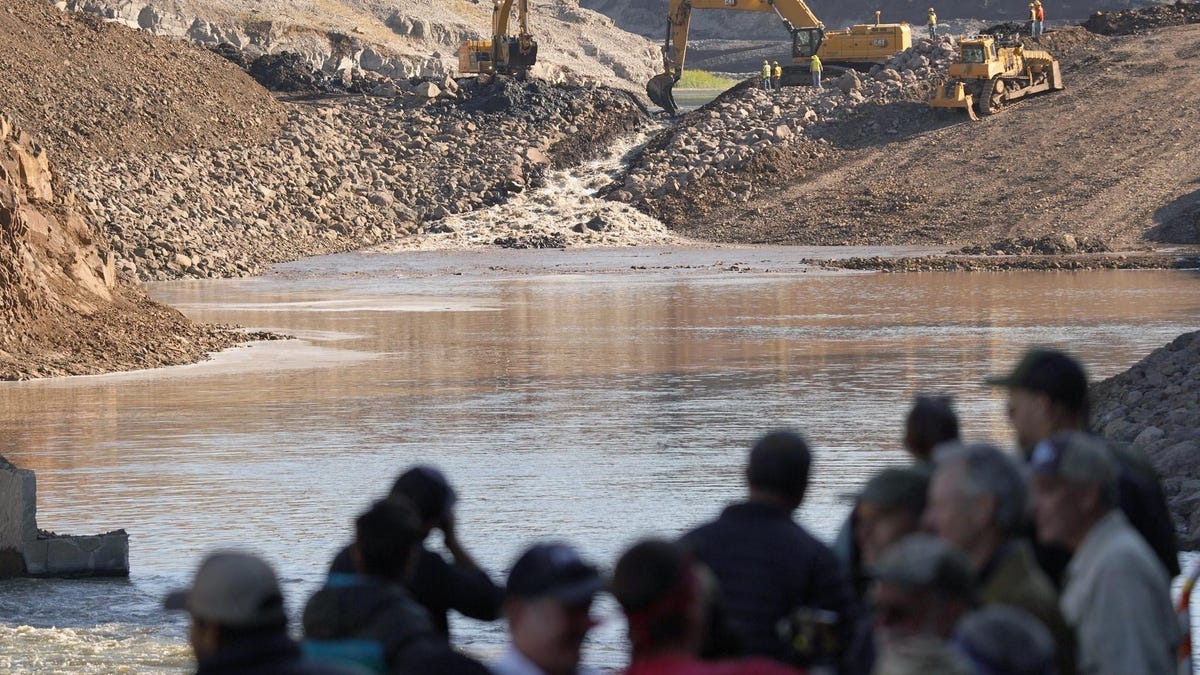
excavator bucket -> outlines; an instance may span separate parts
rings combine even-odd
[[[941,108],[964,109],[972,121],[977,121],[973,96],[966,93],[964,83],[960,82],[940,83],[934,95],[929,101],[930,107]]]
[[[659,106],[670,115],[676,115],[679,111],[673,97],[674,77],[669,73],[663,73],[652,78],[646,85],[647,95],[653,103]]]

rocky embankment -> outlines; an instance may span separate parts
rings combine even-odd
[[[948,35],[935,41],[921,39],[916,45],[866,73],[848,71],[828,77],[823,88],[796,86],[765,92],[753,81],[747,81],[700,109],[686,114],[676,125],[653,139],[634,161],[623,179],[608,190],[609,198],[634,205],[669,224],[682,226],[695,215],[687,206],[696,184],[703,182],[705,190],[721,192],[732,203],[749,203],[758,192],[756,183],[771,178],[752,169],[787,155],[791,160],[788,173],[774,178],[797,178],[831,160],[848,136],[874,136],[886,138],[900,134],[901,129],[932,114],[912,105],[925,100],[956,54],[956,45]],[[863,119],[861,127],[845,124],[849,119],[860,120],[859,111],[887,107],[896,111],[889,119]]]
[[[1093,417],[1096,429],[1109,439],[1132,444],[1134,448],[1146,454],[1162,476],[1170,507],[1176,522],[1182,548],[1193,550],[1200,546],[1200,427],[1197,423],[1200,418],[1200,331],[1182,335],[1169,344],[1151,353],[1128,370],[1096,385],[1093,390]]]
[[[355,249],[401,237],[448,230],[440,219],[504,202],[513,195],[541,184],[547,170],[586,160],[646,120],[643,110],[627,93],[600,87],[579,87],[502,79],[486,85],[471,79],[443,84],[462,89],[446,98],[435,83],[426,83],[414,94],[395,97],[336,98],[289,105],[282,134],[269,143],[180,152],[133,154],[92,163],[66,180],[107,235],[123,269],[145,280],[245,275],[265,264],[318,254]]]
[[[113,256],[98,233],[80,216],[73,198],[55,190],[48,152],[28,135],[14,126],[11,118],[0,113],[0,379],[18,379],[73,374],[85,374],[189,363],[249,337],[197,326],[175,310],[151,302],[139,288],[116,273]]]

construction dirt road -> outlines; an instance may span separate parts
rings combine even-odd
[[[652,201],[648,208],[681,234],[718,242],[826,245],[849,244],[932,244],[985,247],[1003,239],[1071,233],[1080,238],[1098,237],[1114,249],[1200,243],[1200,41],[1200,25],[1189,25],[1112,38],[1073,28],[1047,35],[1042,44],[1061,60],[1067,90],[1019,102],[999,114],[974,123],[949,111],[935,111],[918,102],[866,107],[859,117],[825,133],[828,150],[817,157],[802,150],[773,152],[750,164],[750,174],[706,176],[679,194]],[[733,188],[730,181],[752,183],[751,199]]]

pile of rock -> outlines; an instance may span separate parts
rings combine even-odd
[[[1169,503],[1179,529],[1181,548],[1191,550],[1200,544],[1200,429],[1196,422],[1200,417],[1200,331],[1183,335],[1144,358],[1127,371],[1095,385],[1093,396],[1093,417],[1096,429],[1111,440],[1128,443],[1146,454],[1163,477]]]
[[[540,181],[545,170],[603,149],[615,136],[629,132],[646,118],[627,93],[604,88],[555,86],[537,82],[482,85],[465,79],[452,99],[444,98],[441,86],[426,82],[395,98],[335,99],[290,107],[283,134],[271,143],[257,146],[235,145],[211,151],[126,156],[96,163],[67,179],[107,234],[121,269],[147,280],[244,275],[258,270],[262,264],[362,247],[430,230],[438,219],[496,204]]]
[[[827,80],[824,88],[786,87],[776,92],[764,91],[745,82],[702,108],[686,115],[678,124],[650,143],[629,169],[623,179],[609,190],[609,198],[642,206],[661,198],[677,194],[703,178],[740,172],[759,155],[772,149],[787,148],[796,154],[819,158],[826,152],[832,126],[853,117],[861,106],[882,106],[899,101],[924,101],[957,53],[955,43],[949,36],[932,41],[925,39],[864,74],[851,70]],[[883,131],[896,134],[896,127],[889,122]],[[740,199],[748,202],[750,191],[742,191]],[[897,110],[893,122],[898,124],[903,113]]]
[[[1110,247],[1098,237],[1082,235],[1078,236],[1070,233],[1060,233],[1039,237],[1022,237],[1010,238],[983,245],[968,245],[952,253],[962,255],[1009,256],[1016,255],[1056,255],[1090,253],[1102,253],[1111,251]]]
[[[1123,35],[1158,28],[1196,23],[1200,23],[1200,3],[1178,0],[1173,4],[1154,4],[1144,7],[1127,9],[1115,12],[1094,12],[1082,26],[1091,32],[1106,35]]]

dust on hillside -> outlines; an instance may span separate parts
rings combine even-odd
[[[678,194],[662,196],[648,207],[683,235],[716,242],[822,245],[889,244],[987,245],[1002,239],[1068,232],[1081,237],[1098,237],[1115,247],[1168,243],[1200,243],[1200,123],[1190,111],[1200,109],[1200,25],[1166,28],[1147,35],[1109,38],[1074,27],[1046,34],[1039,44],[1060,59],[1067,90],[1022,100],[999,114],[974,123],[951,111],[935,111],[919,102],[861,106],[855,116],[823,130],[823,151],[815,154],[804,144],[763,153],[734,176],[718,173],[699,179]],[[731,191],[731,181],[749,186],[749,190]]]

